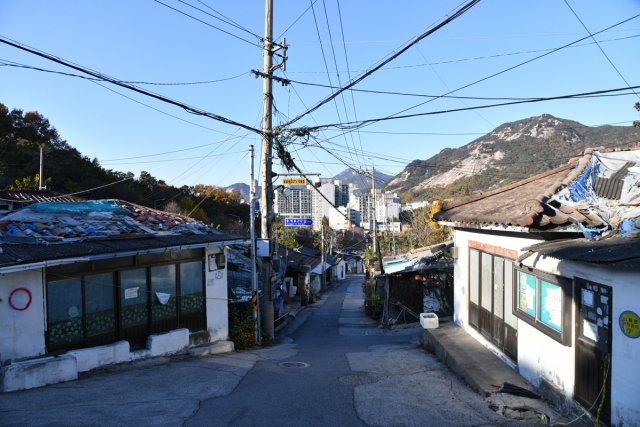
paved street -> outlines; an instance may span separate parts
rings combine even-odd
[[[322,300],[302,311],[278,336],[277,345],[264,349],[198,358],[186,356],[153,359],[140,365],[125,365],[109,372],[92,373],[72,382],[31,390],[0,395],[0,425],[13,426],[238,426],[263,425],[283,427],[304,425],[333,426],[377,425],[384,426],[466,426],[505,425],[508,421],[489,409],[486,401],[463,384],[461,380],[433,356],[419,348],[419,329],[415,327],[384,332],[363,315],[361,285],[363,275],[352,275],[324,295]],[[306,367],[282,367],[282,362],[303,362]]]

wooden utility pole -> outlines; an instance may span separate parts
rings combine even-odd
[[[262,129],[263,133],[262,144],[262,193],[260,211],[261,209],[261,235],[263,239],[272,239],[273,203],[273,194],[271,186],[272,176],[272,87],[272,78],[271,80],[273,57],[273,0],[266,0],[265,25],[265,36],[263,42],[264,49],[263,54],[264,61],[263,68],[264,77],[263,78],[263,112]],[[272,299],[271,278],[271,268],[268,268],[263,293],[263,332],[273,339],[275,335],[274,330],[274,315]],[[267,266],[270,266],[270,262],[266,262]],[[269,255],[269,260],[273,259]]]
[[[39,190],[43,190],[47,188],[43,184],[43,148],[44,147],[40,146],[40,165],[39,184]]]
[[[373,237],[374,251],[376,251],[379,259],[380,267],[381,274],[384,274],[384,270],[382,258],[379,245],[377,243],[377,225],[376,210],[377,198],[375,188],[375,171],[374,162],[371,158],[372,164],[372,177],[373,199],[373,230],[374,234]]]
[[[326,284],[325,255],[325,233],[324,224],[322,224],[321,233],[321,265],[322,270],[321,281],[322,279],[321,287],[324,292],[326,285]]]

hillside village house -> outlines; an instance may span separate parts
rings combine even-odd
[[[244,242],[242,237],[212,229],[190,218],[113,200],[64,203],[37,203],[0,218],[0,363],[0,392],[29,388],[77,378],[77,373],[108,364],[118,363],[180,351],[191,345],[228,339],[227,284],[225,245]]]
[[[638,291],[640,283],[640,152],[638,148],[627,151],[598,150],[587,149],[581,158],[572,160],[566,165],[520,182],[446,206],[435,216],[440,224],[452,226],[457,257],[454,268],[454,322],[497,354],[546,395],[561,404],[579,411],[593,407],[592,414],[596,412],[604,394],[604,403],[600,418],[607,426],[640,425],[640,412],[636,398],[640,392],[640,295]]]

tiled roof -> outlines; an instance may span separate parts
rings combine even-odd
[[[627,158],[636,158],[632,153],[619,153],[628,149],[609,154],[612,150],[598,152],[588,147],[581,158],[571,160],[568,164],[502,188],[477,196],[452,203],[446,203],[434,218],[439,221],[452,222],[458,227],[475,228],[486,226],[524,226],[540,230],[549,230],[574,226],[578,232],[586,227],[592,229],[608,226],[609,211],[608,203],[595,198],[616,199],[615,208],[622,212],[622,207],[627,206],[626,210],[633,210],[621,200],[622,186],[617,183],[631,172],[629,168],[640,161],[627,163],[614,173],[610,172],[599,163],[603,158],[620,162]],[[586,192],[591,201],[583,204],[579,191]],[[560,192],[565,193],[565,199],[557,197]],[[626,191],[627,196],[635,189]],[[568,203],[567,196],[574,202]],[[605,187],[603,180],[609,181]],[[635,176],[635,172],[628,176]]]
[[[294,251],[292,248],[285,247],[283,246],[279,246],[278,253],[281,258],[287,261],[287,266],[295,271],[301,271],[305,270],[304,265],[310,266],[311,271],[322,262],[320,257],[306,255],[302,253]]]
[[[0,191],[0,199],[26,204],[42,202],[72,202],[86,200],[82,198],[74,196],[67,196],[57,192],[49,190],[7,190],[3,191]]]
[[[216,242],[245,240],[246,237],[214,229],[192,218],[172,213],[155,210],[123,201],[113,200],[102,201],[60,202],[34,204],[0,217],[0,266],[56,259],[126,251],[130,251]]]

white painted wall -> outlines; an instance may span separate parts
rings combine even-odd
[[[209,271],[209,255],[217,253],[226,253],[226,249],[221,246],[206,247],[205,257],[206,285],[206,303],[207,329],[209,332],[211,341],[228,340],[228,305],[227,282],[227,273],[226,264],[224,269],[215,271]],[[221,278],[215,278],[218,272],[222,273]]]
[[[618,324],[620,314],[627,309],[640,315],[640,271],[629,268],[601,267],[579,262],[561,261],[536,255],[526,259],[522,264],[545,272],[569,278],[579,277],[613,287],[613,312],[610,320],[612,329],[612,391],[611,389],[612,426],[640,425],[640,409],[635,398],[640,392],[640,339],[632,339],[625,336]],[[572,347],[564,346],[524,322],[518,322],[518,371],[534,385],[539,386],[543,378],[553,385],[568,398],[572,398],[575,381],[575,329],[572,333]],[[454,321],[492,351],[498,352],[496,348],[468,325],[468,240],[519,251],[520,256],[523,252],[519,250],[536,242],[513,233],[513,237],[482,234],[477,232],[455,230],[454,237],[459,256],[454,266]],[[571,316],[575,318],[575,305]]]
[[[537,255],[526,259],[523,264],[544,271],[566,277],[579,277],[606,285],[611,286],[613,290],[612,305],[613,312],[610,320],[612,331],[612,364],[611,368],[612,376],[611,404],[612,410],[612,418],[611,422],[613,426],[621,426],[640,425],[640,408],[637,403],[636,396],[640,394],[640,339],[632,339],[624,335],[619,325],[619,317],[623,311],[630,310],[640,315],[640,273],[637,269],[627,268],[600,267],[584,263],[562,261]],[[546,365],[550,365],[552,360],[562,357],[562,354],[555,355],[548,353]],[[567,356],[573,363],[575,346],[567,350]],[[572,364],[566,367],[573,376],[574,368]],[[573,391],[573,383],[568,390]],[[544,336],[538,332],[535,336]],[[519,337],[519,355],[521,350]],[[575,344],[575,330],[573,338]],[[532,366],[530,360],[528,366]]]
[[[340,260],[338,264],[337,263],[335,267],[336,269],[336,274],[337,280],[344,280],[346,277],[346,265],[344,261],[345,260]]]
[[[0,362],[9,359],[15,361],[45,354],[45,316],[44,293],[43,273],[40,269],[4,274],[0,275],[0,325]],[[31,292],[32,298],[30,306],[24,311],[15,310],[9,306],[9,299],[11,292],[18,288],[26,288]],[[19,292],[14,295],[13,303],[17,308],[24,307],[28,300],[26,292]]]

